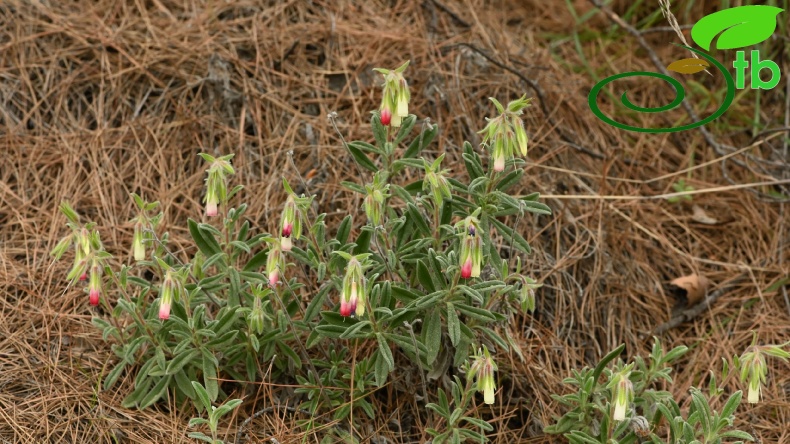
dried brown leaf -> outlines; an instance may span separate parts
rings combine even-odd
[[[708,225],[716,225],[720,223],[717,219],[710,217],[699,205],[694,205],[693,208],[692,220],[696,222]]]
[[[692,274],[686,276],[680,277],[672,281],[671,284],[685,291],[687,306],[693,306],[700,302],[705,296],[710,285],[710,281],[705,276],[696,274]]]

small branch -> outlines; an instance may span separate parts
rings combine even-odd
[[[459,24],[467,28],[471,27],[471,24],[461,18],[448,7],[437,0],[429,0],[433,5],[449,16],[455,21]]]

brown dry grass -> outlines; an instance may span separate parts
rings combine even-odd
[[[237,153],[234,162],[255,224],[261,231],[273,229],[282,198],[278,177],[319,172],[310,184],[331,224],[361,203],[340,189],[339,182],[357,175],[325,116],[335,110],[347,138],[368,138],[368,111],[376,107],[378,84],[371,67],[392,67],[409,58],[415,113],[439,124],[443,135],[428,154],[447,152],[449,165],[461,172],[459,145],[463,139],[479,142],[475,133],[491,110],[487,96],[509,99],[534,91],[504,65],[541,84],[545,98],[525,119],[534,143],[521,192],[541,191],[555,215],[527,218],[519,227],[536,250],[527,265],[546,286],[539,294],[539,311],[512,328],[527,361],[512,357],[500,366],[503,376],[497,404],[481,411],[497,428],[493,442],[553,442],[539,432],[560,410],[549,394],[564,393],[561,379],[624,341],[629,357],[649,351],[651,330],[669,318],[673,301],[665,289],[668,280],[693,272],[704,273],[718,289],[736,282],[707,312],[661,335],[664,344],[691,346],[670,389],[679,396],[706,379],[706,372],[748,345],[754,328],[765,343],[787,341],[788,305],[782,292],[763,293],[764,288],[789,272],[787,207],[764,197],[769,188],[735,189],[729,185],[781,179],[788,171],[787,148],[778,137],[723,162],[696,130],[668,136],[626,133],[599,122],[587,109],[586,95],[593,83],[571,40],[562,40],[573,20],[563,2],[462,0],[455,2],[276,1],[200,2],[190,0],[82,1],[74,2],[9,0],[0,5],[0,262],[0,438],[5,442],[185,442],[190,409],[164,403],[142,412],[119,407],[132,381],[123,380],[107,393],[97,383],[114,357],[89,321],[93,314],[80,288],[66,288],[67,262],[52,265],[48,253],[63,233],[64,219],[55,213],[59,201],[67,198],[83,216],[97,222],[106,245],[122,260],[129,260],[132,205],[127,194],[134,191],[161,202],[175,251],[190,247],[184,221],[199,212],[204,170],[196,153]],[[588,33],[608,30],[608,19],[600,14],[577,30],[593,37],[581,40],[585,56],[599,77],[629,70],[655,70],[644,52],[624,32],[615,38]],[[790,442],[787,365],[773,361],[763,404],[740,408],[740,422],[764,443]],[[395,442],[425,441],[426,419],[416,401],[393,385],[381,399],[379,420],[358,431],[362,437],[385,436]],[[696,195],[694,201],[721,224],[710,226],[693,222],[690,208],[658,199],[636,199],[671,192],[671,183],[689,167],[688,149],[695,149],[697,165],[691,184],[697,189],[726,188]],[[251,442],[296,441],[298,413],[274,411],[251,422]],[[288,389],[271,383],[259,386],[227,426],[228,439],[247,415],[288,395]],[[786,96],[783,86],[762,95],[761,121],[770,128],[784,126]],[[666,62],[686,55],[666,43],[676,39],[671,32],[645,34]],[[747,147],[753,133],[714,131],[720,142]],[[754,115],[752,91],[729,111],[727,119]],[[699,18],[717,2],[697,2],[688,13]],[[652,104],[656,83],[634,89]],[[471,44],[501,63],[500,67],[464,44]],[[582,12],[591,6],[581,0],[574,2]],[[790,73],[790,65],[783,56],[783,73]]]

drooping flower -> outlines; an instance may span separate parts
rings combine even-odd
[[[504,171],[506,161],[514,157],[517,151],[526,157],[528,146],[528,138],[521,117],[524,109],[530,105],[531,100],[523,96],[516,100],[509,102],[507,108],[494,98],[490,98],[500,114],[493,118],[486,118],[487,124],[479,133],[484,135],[482,143],[489,147],[493,163],[493,171],[498,172]]]
[[[259,297],[255,297],[255,301],[252,309],[248,317],[248,322],[250,330],[262,335],[264,328],[265,314],[263,310],[262,303],[262,299]]]
[[[168,320],[170,315],[171,305],[172,304],[162,301],[160,304],[159,316],[160,320]]]
[[[483,351],[479,351],[470,369],[468,378],[475,378],[476,388],[478,391],[483,392],[484,398],[484,403],[489,404],[493,404],[495,400],[496,383],[494,377],[494,372],[497,371],[497,367],[485,346],[483,346]]]
[[[423,181],[423,190],[427,190],[432,194],[434,202],[437,208],[441,208],[445,199],[450,200],[452,199],[449,183],[446,176],[449,170],[442,170],[440,166],[445,154],[441,154],[432,164],[423,159],[423,167],[425,171],[425,178]]]
[[[380,225],[386,199],[391,195],[388,193],[389,185],[386,181],[386,172],[380,171],[374,175],[373,182],[365,185],[365,189],[367,194],[363,202],[363,207],[368,220],[372,225],[376,226]]]
[[[513,127],[515,128],[516,140],[518,144],[522,156],[526,157],[528,152],[528,138],[522,120],[518,118],[514,118]]]
[[[405,78],[401,77],[399,80],[399,90],[397,104],[397,115],[401,118],[407,117],[409,113],[408,109],[408,105],[410,97],[408,86]]]
[[[381,111],[380,120],[381,118],[381,123],[386,126],[390,125],[392,117],[392,113],[390,109],[387,107],[382,107]]]
[[[367,298],[366,295],[366,282],[362,265],[356,257],[352,257],[349,261],[346,270],[346,274],[343,281],[343,286],[341,296],[340,314],[343,316],[349,316],[353,313],[358,317],[364,315]]]
[[[282,251],[291,251],[292,247],[292,242],[291,237],[299,238],[301,230],[301,224],[297,212],[297,207],[293,193],[289,193],[288,197],[284,206],[281,218],[280,243]]]
[[[760,347],[753,345],[740,357],[741,372],[740,381],[748,380],[748,386],[747,399],[748,403],[757,403],[760,401],[762,384],[766,381],[767,375],[767,366],[764,356]]]
[[[612,391],[612,401],[614,408],[612,419],[616,421],[624,421],[625,419],[627,410],[633,399],[633,386],[630,380],[630,372],[628,369],[624,369],[615,375],[610,384],[610,387]]]
[[[100,294],[101,286],[101,267],[98,261],[94,260],[90,270],[89,298],[90,305],[95,306],[99,305]]]
[[[473,270],[471,255],[469,257],[468,255],[466,260],[463,264],[461,268],[461,274],[462,278],[467,279],[471,278],[472,274],[472,268]]]
[[[408,61],[393,71],[381,68],[373,69],[384,76],[384,80],[380,110],[381,123],[386,126],[389,125],[395,128],[400,127],[403,119],[408,116],[408,105],[410,98],[410,94],[407,81],[403,76],[403,73],[410,63]]]
[[[213,217],[217,216],[218,212],[218,200],[215,193],[209,192],[206,198],[206,215],[209,217]]]
[[[341,316],[347,317],[351,315],[352,310],[351,309],[350,303],[344,300],[341,300],[340,308],[340,312]]]
[[[84,281],[88,279],[88,257],[91,253],[90,240],[90,231],[83,227],[75,232],[75,261],[70,275],[73,276],[79,273],[79,280]]]
[[[158,315],[160,320],[165,320],[169,319],[170,315],[171,306],[178,290],[178,283],[175,278],[174,273],[172,269],[168,269],[165,274],[165,277],[160,288],[159,314]]]
[[[143,224],[139,221],[134,225],[133,244],[133,254],[136,261],[141,261],[145,259],[145,247],[143,241]]]
[[[464,232],[462,236],[460,256],[461,277],[465,279],[479,277],[481,271],[483,256],[482,248],[483,246],[482,238],[478,235],[477,218],[470,216],[463,222]]]
[[[270,286],[275,287],[280,280],[280,274],[283,267],[282,242],[274,241],[267,257],[267,263],[266,270]]]
[[[228,195],[227,188],[227,176],[236,173],[229,161],[233,156],[233,154],[223,156],[216,158],[205,153],[198,154],[210,165],[207,171],[208,175],[206,179],[206,194],[204,199],[206,206],[206,216],[211,217],[217,216],[219,203],[225,204]]]
[[[539,288],[543,285],[538,283],[530,277],[522,276],[523,282],[522,280],[520,295],[522,309],[531,313],[535,311],[536,305],[536,298],[535,289]]]

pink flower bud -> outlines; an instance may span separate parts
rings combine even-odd
[[[472,275],[472,271],[473,265],[471,256],[467,258],[467,259],[464,263],[461,268],[461,274],[462,278],[467,279],[471,277]]]
[[[350,303],[345,301],[341,301],[340,312],[341,316],[347,317],[351,315],[352,311],[352,309]]]
[[[212,217],[217,216],[218,212],[217,202],[208,202],[206,208],[206,215],[210,217]]]
[[[293,224],[291,223],[288,223],[284,224],[281,232],[281,236],[285,238],[287,238],[291,236],[293,228]]]
[[[84,272],[80,275],[79,279],[80,281],[84,281],[87,280],[87,274],[88,273]]]
[[[270,286],[275,287],[276,285],[279,281],[279,271],[275,269],[275,270],[270,273],[269,276],[269,282]]]
[[[387,107],[386,107],[381,110],[381,123],[386,126],[390,125],[392,114],[391,110]]]
[[[504,171],[505,165],[505,159],[504,155],[500,155],[495,158],[494,169],[494,171],[499,172],[500,172]]]
[[[162,302],[164,303],[160,303],[159,316],[160,320],[165,320],[169,319],[170,315],[171,304],[170,303]]]
[[[89,288],[90,304],[94,306],[99,304],[100,291],[101,285],[101,268],[95,261],[90,270],[90,279]]]
[[[98,306],[99,302],[100,294],[98,289],[92,288],[90,291],[89,295],[90,299],[90,305],[94,306]]]

